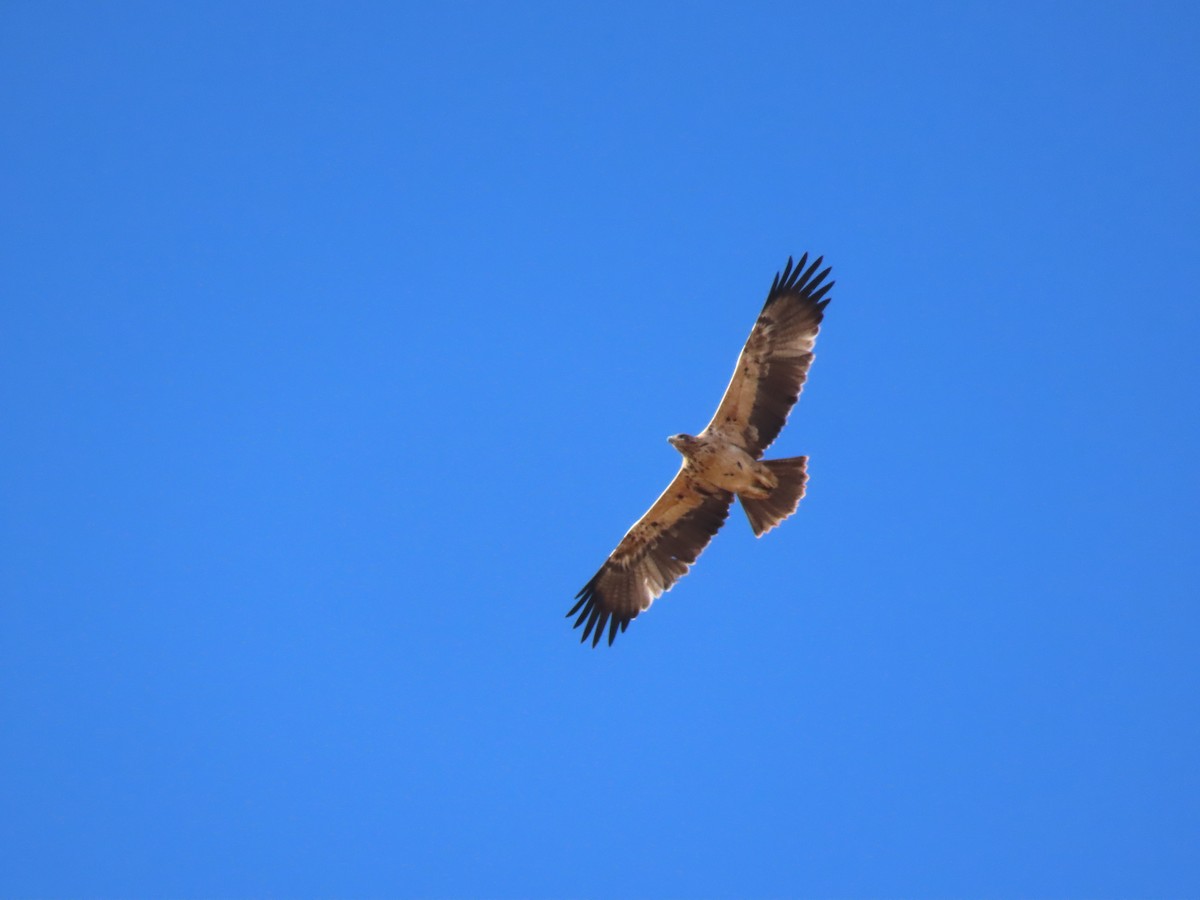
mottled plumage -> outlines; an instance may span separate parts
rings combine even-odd
[[[698,436],[676,435],[668,439],[685,457],[677,475],[651,508],[632,526],[597,573],[578,594],[568,617],[578,615],[574,626],[583,626],[582,641],[591,636],[594,647],[608,630],[608,643],[687,571],[726,520],[735,494],[741,501],[756,535],[760,536],[795,511],[807,483],[806,457],[760,461],[764,450],[776,439],[804,385],[813,357],[813,349],[833,281],[824,281],[830,270],[820,271],[821,258],[807,266],[807,253],[794,267],[790,258],[784,270],[775,277],[764,306],[739,357],[730,382],[712,420]]]

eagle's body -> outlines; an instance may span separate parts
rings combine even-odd
[[[699,484],[753,499],[765,499],[778,483],[778,479],[765,464],[758,462],[739,444],[720,430],[694,437],[687,435],[676,435],[667,440],[684,456],[683,469]]]
[[[668,439],[685,458],[679,472],[651,508],[631,527],[600,570],[577,595],[578,601],[567,616],[579,614],[575,626],[585,625],[582,640],[592,635],[594,647],[608,625],[610,645],[618,629],[624,631],[628,623],[685,574],[726,519],[734,497],[739,498],[757,537],[762,535],[795,511],[807,483],[807,456],[762,461],[763,452],[777,436],[800,393],[813,358],[813,348],[833,281],[822,284],[830,269],[819,272],[821,258],[806,269],[807,253],[794,268],[791,259],[774,281],[765,304],[738,359],[734,373],[713,419],[699,435],[677,434]]]

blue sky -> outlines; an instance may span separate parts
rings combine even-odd
[[[1200,271],[1200,15],[1191,4],[234,4],[8,2],[0,6],[0,555],[0,894],[12,897],[1194,897],[1200,894],[1200,495],[1196,357]],[[563,615],[578,590],[677,468],[666,435],[704,427],[776,269],[802,251],[825,254],[837,280],[807,392],[772,454],[810,454],[811,488],[796,517],[758,542],[738,509],[693,571],[609,649],[582,648]]]

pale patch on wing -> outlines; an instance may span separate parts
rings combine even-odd
[[[830,301],[825,297],[835,282],[823,283],[830,270],[818,271],[823,258],[818,258],[806,269],[806,253],[794,268],[791,258],[782,273],[777,274],[765,304],[738,359],[735,370],[715,415],[705,429],[705,433],[720,432],[758,458],[778,435],[801,392],[814,356],[813,351],[825,307]]]
[[[592,645],[597,645],[608,625],[608,644],[612,643],[618,629],[623,632],[628,623],[685,574],[727,518],[732,500],[731,493],[699,486],[683,467],[652,506],[629,530],[601,568],[576,596],[577,602],[566,616],[579,614],[574,627],[585,625],[581,641],[593,636]]]

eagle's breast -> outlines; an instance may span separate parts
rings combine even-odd
[[[697,478],[719,489],[736,493],[756,493],[761,480],[760,470],[765,468],[752,457],[747,451],[718,431],[703,435],[697,441],[697,447],[688,456],[690,467]]]

